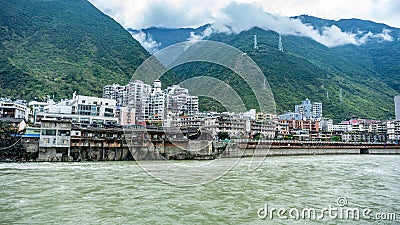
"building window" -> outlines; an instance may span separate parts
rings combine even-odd
[[[44,129],[41,134],[44,135],[51,136],[55,136],[56,134],[56,130]]]
[[[58,132],[58,136],[70,136],[70,131],[68,130],[59,130]]]

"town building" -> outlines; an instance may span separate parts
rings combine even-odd
[[[116,105],[119,106],[123,106],[124,104],[124,100],[126,103],[127,94],[127,90],[126,92],[127,86],[122,86],[116,83],[115,83],[111,85],[107,85],[103,87],[103,98],[112,99],[116,101]]]
[[[29,120],[34,123],[36,122],[35,120],[37,113],[41,113],[45,112],[46,108],[47,108],[52,105],[53,105],[57,104],[48,96],[47,101],[43,102],[37,101],[36,100],[32,101],[29,102],[28,105],[32,110]]]
[[[398,143],[400,142],[400,120],[394,120],[396,121],[391,120],[393,121],[387,121],[386,127],[387,131],[387,137],[389,142]]]
[[[275,138],[275,125],[272,120],[266,119],[267,115],[261,116],[264,120],[260,120],[256,119],[256,115],[255,110],[251,110],[247,112],[235,114],[236,113],[199,113],[195,115],[189,116],[187,115],[175,117],[168,121],[169,125],[174,127],[193,128],[199,128],[208,132],[215,137],[220,132],[224,132],[228,133],[230,137],[235,138],[250,138],[256,135],[260,135],[262,138],[271,139]]]
[[[333,132],[333,120],[328,118],[321,118],[320,125],[320,129],[325,132]]]
[[[289,125],[289,129],[290,131],[297,130],[306,130],[310,132],[308,133],[316,133],[320,131],[319,128],[319,121],[309,120],[279,120],[279,123],[283,124],[287,124]]]
[[[395,117],[397,121],[400,121],[400,94],[399,96],[395,96],[394,98],[395,108]]]
[[[71,121],[63,119],[43,119],[41,122],[40,136],[39,145],[39,152],[38,161],[69,161],[70,153],[70,147],[71,125]]]
[[[154,85],[151,93],[150,94],[148,99],[145,104],[145,114],[143,115],[143,119],[148,120],[158,120],[162,121],[165,117],[166,109],[166,98],[169,96],[163,92],[161,88],[161,82],[160,80],[156,80],[155,82],[154,80]]]
[[[144,117],[146,106],[146,104],[149,104],[149,93],[150,95],[152,89],[151,85],[146,84],[141,81],[137,80],[135,81],[129,82],[126,86],[126,96],[127,96],[123,103],[123,106],[132,107],[135,111],[135,119],[138,120],[142,119]]]
[[[27,106],[25,102],[21,101],[11,101],[10,99],[6,99],[2,98],[1,100],[0,98],[0,118],[10,118],[23,119],[28,122],[30,112],[30,108]]]
[[[301,113],[291,112],[286,112],[283,114],[278,116],[278,119],[281,120],[301,120],[303,119],[303,115]]]
[[[117,106],[116,108],[115,115],[118,119],[119,117],[119,124],[122,125],[131,125],[136,124],[135,113],[135,109],[130,107],[123,107]]]
[[[307,98],[306,100],[302,101],[302,103],[298,105],[295,105],[295,113],[298,113],[302,115],[303,120],[317,120],[319,121],[322,117],[322,103],[318,102],[312,102]]]
[[[70,120],[75,123],[92,124],[115,124],[119,123],[119,119],[116,115],[116,100],[94,97],[88,96],[78,95],[74,92],[73,98],[68,100],[64,100],[54,105],[50,105],[45,107],[44,112],[40,112],[35,115],[35,124],[40,124],[42,119],[61,118]]]
[[[332,131],[336,133],[349,132],[353,131],[352,130],[352,126],[349,124],[335,124],[333,125],[332,126]]]
[[[141,81],[137,80],[128,83],[126,86],[121,86],[117,84],[108,85],[103,88],[103,97],[116,100],[117,102],[117,106],[132,108],[135,113],[135,121],[147,121],[153,123],[160,123],[160,121],[166,120],[169,115],[194,115],[198,113],[198,97],[189,95],[188,89],[183,88],[178,85],[171,86],[164,90],[162,90],[161,80],[155,80],[152,86],[144,83]]]

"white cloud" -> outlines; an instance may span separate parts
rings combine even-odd
[[[211,27],[207,27],[201,34],[197,35],[193,32],[190,33],[190,37],[186,39],[188,40],[186,41],[198,41],[210,36],[213,33],[217,31],[215,30]]]
[[[263,10],[272,14],[289,17],[304,14],[328,19],[357,18],[371,20],[377,22],[385,23],[391,26],[400,27],[400,20],[399,16],[400,8],[400,0],[349,0],[343,1],[321,0],[273,0],[268,1],[262,0],[204,0],[200,1],[196,0],[134,0],[88,0],[101,10],[115,19],[125,27],[128,28],[140,29],[152,26],[175,27],[197,27],[206,23],[211,23],[221,18],[221,10],[232,2],[243,3],[254,3],[262,6]]]
[[[96,6],[115,19],[127,28],[141,29],[153,26],[174,28],[181,27],[197,27],[209,23],[213,24],[212,28],[199,35],[192,33],[188,40],[195,41],[208,36],[213,32],[231,32],[238,33],[256,26],[268,30],[272,30],[284,35],[293,35],[309,37],[326,46],[331,47],[349,44],[361,45],[369,39],[377,39],[381,41],[392,41],[394,37],[390,36],[390,30],[384,30],[379,35],[366,31],[360,35],[344,32],[337,26],[325,27],[321,32],[308,25],[303,24],[300,20],[291,19],[287,16],[306,14],[329,19],[350,18],[354,17],[388,23],[392,25],[400,25],[400,20],[397,15],[400,10],[400,0],[352,0],[342,1],[320,0],[276,0],[272,1],[250,0],[221,0],[217,1],[211,0],[194,1],[188,0],[171,0],[167,2],[162,0],[149,0],[145,1],[133,0],[89,0]],[[147,49],[152,52],[158,47],[157,43],[145,34],[138,33],[135,37]]]
[[[134,33],[131,34],[133,38],[135,38],[148,52],[153,53],[159,50],[159,48],[161,45],[161,43],[157,43],[157,42],[153,40],[151,36],[141,31],[140,32]]]
[[[213,26],[213,31],[224,32],[228,32],[238,33],[245,30],[248,30],[255,26],[259,27],[266,30],[271,30],[279,33],[282,35],[291,35],[308,37],[328,47],[332,47],[350,44],[359,45],[364,44],[369,38],[377,38],[383,41],[391,41],[394,39],[389,35],[390,30],[385,30],[380,34],[374,34],[370,32],[360,37],[352,33],[344,32],[338,27],[334,25],[324,28],[322,32],[309,25],[304,24],[299,20],[281,16],[276,16],[265,12],[260,5],[243,3],[231,3],[226,8],[221,11],[224,13],[223,19],[216,22]]]

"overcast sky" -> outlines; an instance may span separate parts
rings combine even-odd
[[[197,27],[207,23],[212,23],[226,19],[225,8],[229,6],[232,2],[253,4],[257,8],[276,16],[294,16],[304,14],[327,19],[356,18],[370,20],[381,23],[385,23],[391,26],[400,27],[400,0],[234,0],[134,0],[88,0],[105,13],[113,18],[123,26],[127,28],[141,29],[153,26],[174,28],[179,27]],[[241,13],[246,14],[245,9]]]

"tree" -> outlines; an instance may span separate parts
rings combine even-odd
[[[341,141],[341,136],[332,136],[332,141],[337,141],[337,142]]]
[[[254,134],[252,138],[255,140],[259,140],[264,137],[263,136],[261,133],[260,133],[258,132]]]
[[[217,136],[219,140],[225,140],[230,139],[230,136],[228,132],[218,132]]]
[[[20,137],[17,132],[17,127],[14,126],[11,122],[5,121],[0,121],[0,161],[9,160],[17,160],[21,158],[22,156],[22,145],[20,141]]]

